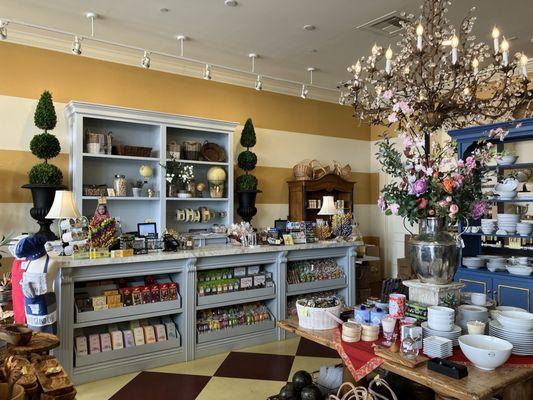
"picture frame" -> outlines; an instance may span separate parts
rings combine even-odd
[[[114,188],[107,188],[107,195],[110,197],[116,197],[116,196]]]
[[[284,244],[289,246],[294,244],[293,238],[291,234],[283,234],[283,238]]]
[[[145,237],[149,238],[153,237],[157,237],[157,230],[156,223],[154,222],[147,222],[143,223],[138,223],[137,226],[137,236],[140,237]]]

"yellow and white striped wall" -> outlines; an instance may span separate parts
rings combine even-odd
[[[4,42],[0,46],[0,58],[3,64],[0,79],[0,175],[2,182],[0,189],[0,234],[9,231],[34,231],[37,227],[29,215],[31,197],[29,191],[20,188],[27,180],[27,172],[37,160],[29,151],[29,141],[38,131],[33,122],[33,114],[40,94],[46,89],[52,92],[58,116],[58,125],[53,132],[60,140],[63,152],[52,161],[68,176],[69,140],[63,109],[70,100],[83,101],[240,122],[242,124],[249,116],[253,119],[257,135],[257,145],[254,149],[258,156],[258,165],[255,171],[262,193],[258,197],[258,214],[254,222],[258,226],[271,226],[274,219],[287,217],[288,211],[288,191],[286,181],[292,178],[292,166],[303,159],[315,159],[323,163],[334,161],[352,166],[352,177],[355,182],[355,212],[364,235],[380,236],[380,228],[374,219],[379,217],[376,205],[379,183],[377,170],[372,168],[373,152],[370,127],[353,118],[351,108],[331,103],[300,98],[266,91],[258,92],[253,89],[120,64]],[[242,125],[235,130],[235,144],[242,129]]]

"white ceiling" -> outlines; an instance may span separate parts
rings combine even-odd
[[[314,78],[315,84],[335,88],[338,81],[349,78],[345,68],[357,56],[366,54],[374,41],[386,45],[388,39],[372,33],[355,29],[355,27],[395,10],[417,12],[421,0],[239,0],[237,7],[226,7],[223,0],[2,0],[0,4],[0,18],[14,19],[86,35],[90,33],[90,25],[83,13],[93,11],[102,16],[96,23],[96,37],[170,53],[177,53],[176,35],[182,33],[191,38],[185,44],[185,56],[243,69],[251,68],[247,54],[254,51],[261,56],[256,65],[256,72],[298,81],[307,81],[306,67],[313,66],[317,68]],[[456,24],[472,5],[477,6],[477,34],[479,39],[490,41],[490,31],[495,23],[507,37],[517,37],[511,43],[512,49],[533,55],[532,0],[479,0],[455,0],[450,9],[450,19]],[[306,31],[301,28],[306,24],[316,25],[315,31]],[[164,7],[171,11],[164,13],[159,10]],[[157,69],[157,62],[153,59],[152,66]]]

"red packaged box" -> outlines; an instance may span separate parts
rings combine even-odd
[[[142,287],[141,291],[143,304],[147,304],[152,302],[151,291],[149,287],[147,286],[143,287]]]
[[[142,291],[140,287],[136,287],[132,288],[132,304],[134,305],[138,305],[142,304]]]
[[[125,305],[123,306],[129,306],[133,305],[132,293],[132,289],[128,287],[126,287],[120,289],[121,298],[121,302]]]
[[[177,300],[178,296],[178,287],[177,283],[173,282],[171,282],[168,284],[169,290],[169,300]]]
[[[160,288],[158,284],[154,284],[150,286],[152,303],[153,302],[160,302],[161,300]]]
[[[169,293],[169,285],[168,283],[164,283],[159,285],[160,291],[160,295],[161,301],[169,301],[170,294]]]

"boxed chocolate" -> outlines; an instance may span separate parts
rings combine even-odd
[[[156,337],[155,334],[154,327],[150,325],[146,326],[144,326],[142,327],[144,334],[144,340],[146,344],[153,343],[157,342],[156,341]]]
[[[166,329],[166,333],[167,337],[169,340],[178,338],[177,331],[175,324],[172,322],[164,322],[164,325]]]
[[[260,271],[260,266],[258,265],[256,266],[248,266],[247,269],[247,275],[254,275],[259,273]]]
[[[108,333],[103,333],[99,335],[101,336],[100,337],[101,351],[104,352],[111,351],[112,349],[111,335]]]
[[[236,278],[240,278],[246,276],[246,267],[235,267],[233,270],[233,276]]]
[[[253,287],[253,277],[241,277],[240,280],[239,286],[241,290],[249,289]]]
[[[93,310],[95,311],[99,311],[106,310],[108,309],[108,305],[107,304],[103,304],[101,305],[97,305],[93,306]]]
[[[134,347],[135,345],[135,343],[133,333],[131,330],[125,330],[121,333],[123,333],[124,341],[124,346],[125,348]]]
[[[155,336],[157,341],[166,341],[167,339],[167,337],[165,327],[163,324],[156,324],[158,325],[154,325],[153,327],[155,331]]]
[[[89,337],[89,350],[90,354],[100,353],[101,351],[101,347],[99,334],[90,334]]]
[[[254,288],[258,288],[265,287],[266,281],[266,276],[263,274],[258,274],[253,276],[253,286]]]
[[[92,296],[91,299],[93,307],[95,308],[98,306],[102,306],[107,304],[106,301],[106,296]]]
[[[93,307],[92,300],[90,297],[86,296],[82,297],[77,297],[75,301],[76,301],[76,305],[79,313],[80,312],[93,311]]]
[[[87,355],[88,353],[88,346],[87,337],[83,336],[77,336],[75,339],[75,344],[76,354],[81,355]]]
[[[134,341],[136,346],[144,345],[145,344],[144,333],[143,328],[139,326],[139,327],[134,328],[133,331]]]
[[[115,350],[124,348],[123,335],[121,331],[116,330],[111,332],[111,335],[112,349]]]

